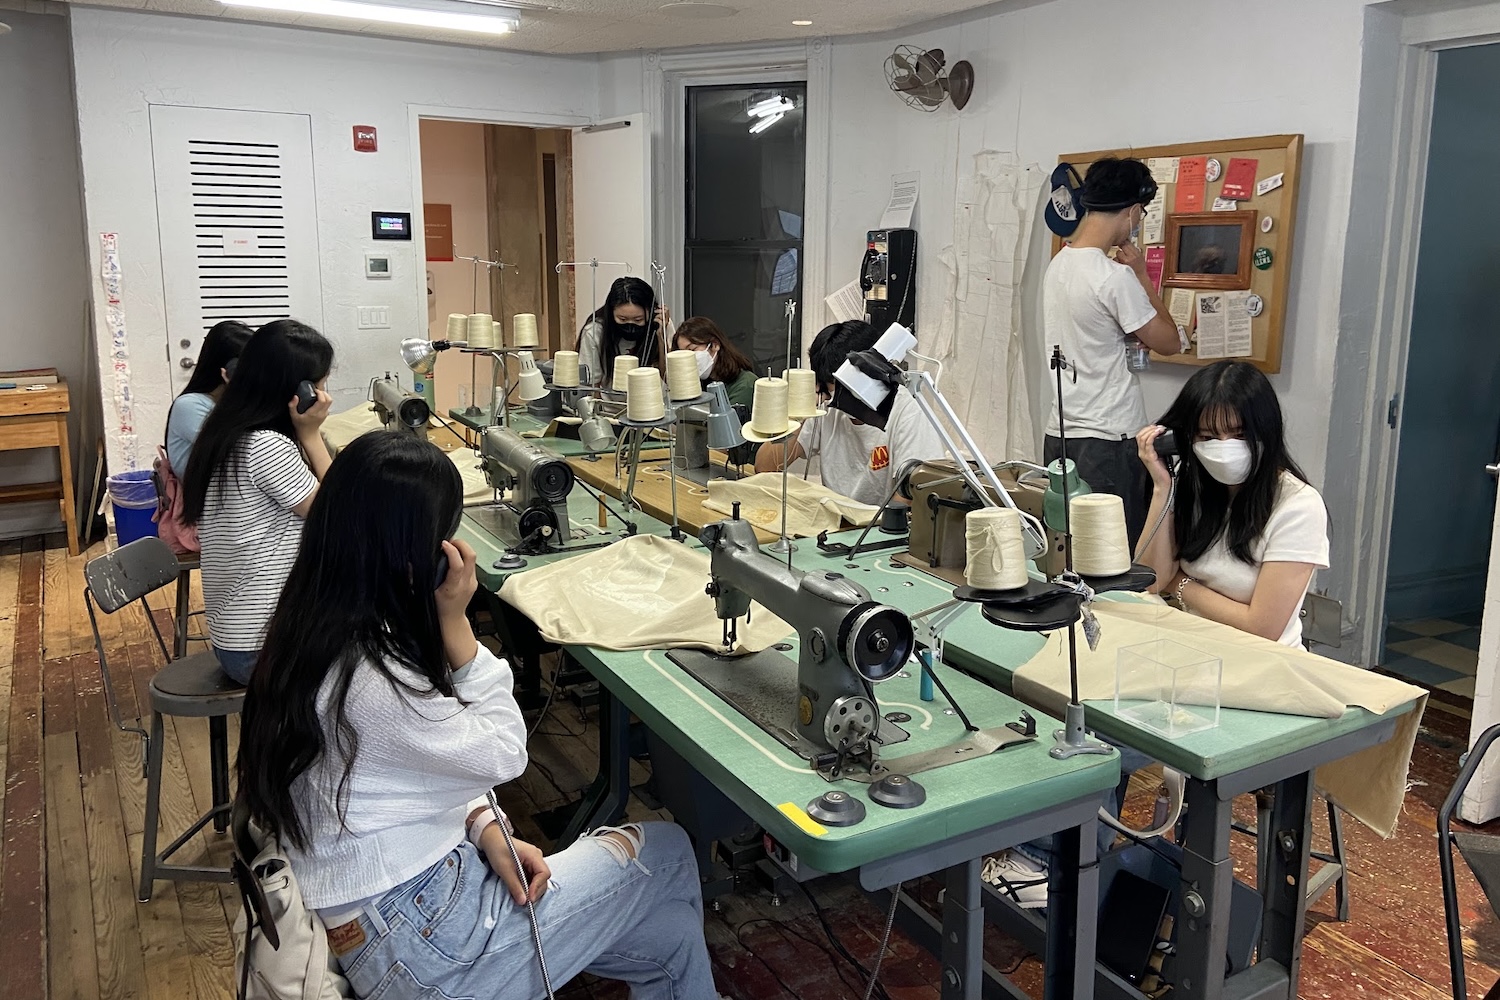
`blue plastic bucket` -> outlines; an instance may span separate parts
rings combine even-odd
[[[118,473],[107,477],[107,489],[113,510],[118,544],[124,545],[139,538],[158,535],[157,526],[153,519],[157,506],[156,489],[150,469]]]

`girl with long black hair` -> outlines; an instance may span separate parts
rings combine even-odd
[[[1189,379],[1158,425],[1145,427],[1137,436],[1139,457],[1153,480],[1153,497],[1146,523],[1148,535],[1136,558],[1155,569],[1162,594],[1184,610],[1289,645],[1301,645],[1300,607],[1317,569],[1328,567],[1327,512],[1321,497],[1288,454],[1279,399],[1266,376],[1245,361],[1221,361],[1199,370]],[[1173,478],[1153,444],[1164,431],[1172,431],[1181,453],[1173,504]]]
[[[251,327],[239,321],[227,320],[213,325],[205,334],[189,383],[174,400],[169,409],[165,438],[165,447],[173,470],[179,477],[185,472],[193,444],[207,417],[223,393],[228,381],[227,370],[238,357],[254,332]]]
[[[604,303],[585,324],[579,335],[580,362],[588,367],[595,384],[609,386],[613,382],[615,357],[632,355],[638,358],[642,366],[656,366],[660,372],[665,370],[664,336],[670,337],[670,318],[668,310],[658,301],[655,291],[649,283],[639,277],[625,276],[612,282]]]
[[[673,824],[655,823],[598,831],[551,857],[516,840],[520,873],[484,796],[494,786],[517,778],[527,765],[526,732],[507,663],[477,642],[464,611],[477,586],[475,551],[454,537],[462,511],[462,482],[454,465],[436,446],[404,435],[366,434],[341,451],[311,507],[302,544],[273,619],[244,706],[238,762],[239,792],[253,819],[286,849],[306,904],[320,912],[332,949],[358,996],[397,1000],[460,995],[531,1000],[544,993],[524,904],[534,902],[549,971],[559,985],[582,971],[629,982],[633,1000],[695,1000],[716,997],[704,937],[698,871],[686,834]]]
[[[305,518],[331,457],[319,431],[332,403],[324,388],[333,360],[333,346],[317,331],[295,320],[279,320],[261,327],[247,342],[225,391],[198,434],[183,479],[183,522],[197,526],[204,597],[212,645],[225,672],[242,683],[247,682],[269,621],[297,551]],[[317,399],[306,412],[298,412],[298,390],[303,381],[314,385]]]

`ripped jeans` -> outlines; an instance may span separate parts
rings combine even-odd
[[[643,844],[633,860],[618,845],[589,836],[547,859],[552,871],[551,887],[535,906],[551,983],[556,991],[582,971],[630,984],[631,1000],[700,1000],[717,997],[704,938],[701,889],[697,866],[686,834],[673,823],[642,823]],[[535,1000],[545,995],[525,906],[517,907],[478,849],[465,842],[426,871],[384,895],[359,918],[365,941],[338,958],[358,997],[368,1000]]]

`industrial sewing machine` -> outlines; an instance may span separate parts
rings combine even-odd
[[[506,427],[492,426],[485,431],[480,447],[481,461],[486,478],[494,490],[508,492],[508,497],[493,504],[469,510],[470,516],[506,543],[513,553],[540,554],[561,549],[569,539],[568,499],[575,482],[573,470],[560,455],[526,440]]]
[[[901,492],[911,503],[911,520],[908,552],[895,556],[896,560],[957,585],[963,585],[966,561],[965,518],[969,512],[985,506],[951,460],[924,462],[909,474]],[[995,468],[999,481],[1019,509],[1043,521],[1046,480],[1044,472],[1040,480],[1030,473],[1041,472],[1024,463],[1009,463]],[[1049,529],[1047,533],[1048,550],[1036,559],[1039,570],[1052,579],[1064,569],[1063,534]],[[993,485],[980,482],[986,493],[994,497]]]
[[[384,378],[371,379],[369,397],[381,422],[386,429],[409,433],[426,441],[431,412],[429,406],[423,397],[403,388],[388,371]]]

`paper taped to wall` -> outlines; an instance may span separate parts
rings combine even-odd
[[[892,181],[890,198],[879,223],[880,229],[909,228],[918,196],[920,172],[892,174]]]
[[[834,323],[841,323],[864,318],[864,298],[859,281],[855,280],[836,290],[825,298],[825,304]]]
[[[1248,304],[1251,293],[1247,290],[1228,292],[1224,294],[1225,314],[1225,357],[1248,357],[1253,354],[1252,317]]]

